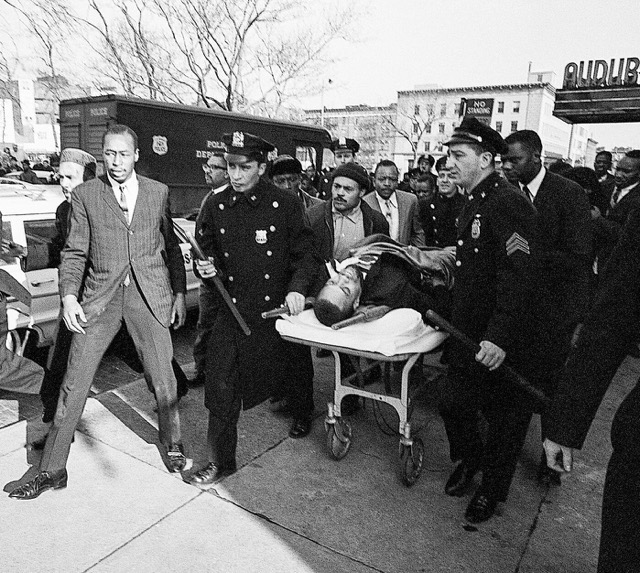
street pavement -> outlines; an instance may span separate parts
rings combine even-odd
[[[289,419],[270,412],[266,403],[242,414],[239,429],[238,472],[204,492],[167,472],[158,450],[154,401],[143,380],[129,373],[134,379],[90,398],[68,460],[69,484],[66,489],[45,493],[33,501],[20,501],[0,496],[0,569],[3,573],[150,572],[200,571],[205,572],[354,572],[590,573],[596,570],[601,494],[609,452],[609,426],[617,405],[640,376],[640,360],[627,359],[608,394],[573,472],[559,488],[543,488],[536,483],[535,474],[540,454],[539,420],[534,419],[508,501],[494,518],[475,527],[465,523],[462,515],[470,497],[452,498],[443,494],[443,485],[451,471],[444,428],[437,414],[434,380],[438,373],[437,356],[429,358],[425,371],[431,381],[414,402],[413,427],[425,443],[425,466],[419,481],[409,489],[400,481],[398,447],[397,418],[391,407],[374,408],[371,403],[352,417],[353,446],[345,458],[337,462],[328,455],[323,419],[333,391],[332,358],[316,359],[316,417],[311,435],[298,441],[288,438]],[[33,473],[39,454],[24,445],[47,430],[35,417],[0,429],[0,480],[6,492]],[[203,404],[203,388],[194,388],[180,403],[183,431],[195,468],[203,463],[207,416]],[[194,365],[185,364],[188,375]]]

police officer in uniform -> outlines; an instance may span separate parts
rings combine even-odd
[[[498,368],[506,358],[516,369],[522,361],[527,347],[528,300],[534,266],[532,238],[535,226],[535,212],[531,204],[495,171],[495,155],[505,153],[508,148],[499,133],[474,118],[464,119],[448,143],[449,157],[447,162],[452,180],[467,190],[466,203],[458,219],[456,264],[453,293],[452,322],[457,328],[480,344],[480,351],[475,355],[455,340],[449,339],[443,357],[449,365],[448,377],[444,384],[440,407],[450,445],[451,460],[460,462],[446,483],[445,492],[453,496],[462,496],[470,486],[476,473],[482,471],[482,482],[469,504],[464,517],[474,524],[490,519],[499,501],[505,501],[531,416],[531,404],[517,388],[503,379]],[[488,424],[484,444],[478,425],[478,415],[481,411]]]
[[[356,155],[360,148],[359,143],[354,139],[342,137],[332,140],[330,148],[334,154],[336,167],[349,163],[356,163]],[[331,172],[325,172],[320,179],[319,188],[319,198],[326,200],[331,198],[332,180],[332,176]]]
[[[231,184],[218,194],[212,194],[202,207],[196,223],[196,235],[209,261],[197,263],[197,271],[205,280],[218,273],[251,331],[251,335],[245,336],[227,307],[219,300],[208,342],[208,356],[205,386],[205,405],[209,409],[208,446],[208,463],[186,480],[200,487],[210,485],[236,470],[237,423],[241,409],[252,408],[271,396],[281,394],[283,387],[290,390],[294,420],[290,435],[298,438],[308,433],[311,424],[313,371],[310,353],[306,347],[285,342],[279,336],[272,320],[263,320],[260,314],[284,302],[292,315],[303,311],[306,296],[315,278],[320,261],[314,254],[311,229],[305,221],[301,204],[295,195],[277,188],[263,178],[266,168],[266,154],[275,148],[272,144],[249,133],[236,132],[222,136],[227,148],[226,158]]]
[[[456,244],[457,232],[456,221],[465,203],[464,195],[460,193],[458,186],[451,180],[446,163],[447,157],[441,157],[435,165],[438,172],[437,185],[437,192],[429,199],[424,200],[419,202],[421,222],[425,233],[425,245],[439,247],[452,246]]]

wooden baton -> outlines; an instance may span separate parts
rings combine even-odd
[[[212,277],[204,280],[213,282],[215,286],[245,335],[248,336],[251,334],[251,330],[241,315],[223,284],[219,276],[217,274]],[[197,259],[204,261],[210,260],[205,255],[196,240],[190,232],[186,232],[187,238]]]
[[[449,322],[432,310],[428,310],[426,314],[426,318],[439,329],[448,333],[462,344],[466,348],[476,354],[480,351],[481,346],[465,334],[456,328]],[[506,379],[518,386],[545,406],[549,405],[550,400],[541,390],[532,385],[521,375],[511,367],[503,363],[499,368]]]

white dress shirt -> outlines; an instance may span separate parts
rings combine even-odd
[[[135,171],[134,171],[128,179],[124,183],[119,183],[112,179],[107,172],[107,177],[111,185],[117,202],[120,204],[121,189],[123,189],[127,204],[127,212],[128,222],[130,225],[133,215],[139,190],[139,183]]]

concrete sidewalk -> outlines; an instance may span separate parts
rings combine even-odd
[[[355,438],[350,453],[340,462],[328,457],[322,420],[333,388],[330,358],[316,362],[316,406],[320,413],[309,438],[292,441],[287,435],[289,420],[270,413],[265,404],[242,414],[239,436],[239,471],[205,493],[167,472],[156,447],[154,403],[142,379],[89,400],[69,461],[69,487],[26,502],[0,496],[2,558],[0,568],[3,573],[69,572],[168,572],[192,570],[207,572],[475,572],[587,573],[595,570],[599,530],[600,497],[609,449],[608,430],[615,407],[640,375],[640,361],[627,359],[603,405],[588,440],[588,447],[579,455],[574,475],[564,479],[562,487],[548,490],[535,484],[535,473],[540,452],[538,423],[533,424],[508,502],[500,507],[500,514],[478,527],[469,527],[462,517],[469,498],[450,498],[443,494],[443,485],[452,468],[448,458],[446,438],[430,391],[417,400],[413,423],[426,445],[425,469],[415,486],[407,489],[399,479],[398,437],[380,432],[371,404],[351,418]],[[0,478],[6,492],[37,462],[37,454],[22,447],[43,429],[35,422],[0,429]],[[201,388],[193,390],[181,403],[183,430],[196,464],[203,463],[206,417]],[[379,412],[394,429],[397,423],[393,410],[385,407]]]

